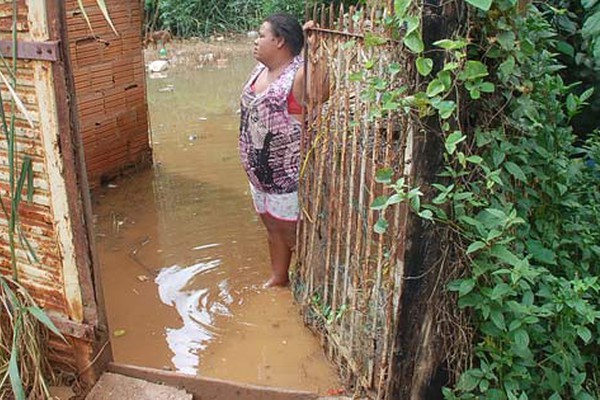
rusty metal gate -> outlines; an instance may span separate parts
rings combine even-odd
[[[313,9],[311,18],[321,25],[310,34],[317,36],[307,54],[307,66],[327,62],[330,98],[325,104],[311,103],[308,107],[308,123],[302,148],[304,163],[301,170],[301,202],[302,214],[298,238],[298,261],[293,280],[295,297],[301,303],[306,322],[320,334],[329,355],[340,367],[341,374],[350,385],[374,398],[388,398],[392,364],[397,350],[395,346],[405,274],[404,265],[408,210],[404,203],[391,207],[384,216],[388,224],[386,233],[378,234],[373,230],[381,214],[370,209],[374,199],[385,191],[384,185],[376,180],[378,170],[391,166],[393,179],[404,178],[407,184],[411,184],[412,130],[406,114],[385,109],[385,92],[410,86],[406,53],[399,42],[393,39],[382,21],[394,11],[388,6],[346,10],[329,8]],[[311,81],[310,93],[319,93],[322,82]]]

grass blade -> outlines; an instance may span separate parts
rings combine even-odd
[[[28,176],[31,177],[31,158],[25,155],[21,170],[17,183],[14,195],[15,203],[15,208],[19,208],[18,207],[20,203],[24,186],[27,178],[28,190],[27,197],[29,202],[31,202],[33,194],[32,183],[31,179],[28,179]]]
[[[120,36],[113,24],[107,9],[106,4],[104,0],[96,0],[97,4],[101,11],[104,17],[114,32],[116,36]]]
[[[7,87],[17,107],[24,115],[27,120],[32,128],[34,128],[34,125],[29,113],[26,109],[23,103],[8,81],[5,76],[1,71],[0,73],[0,77],[4,83]]]
[[[29,256],[30,255],[35,263],[39,263],[39,260],[34,249],[33,248],[31,244],[25,235],[22,231],[23,230],[19,228],[19,235],[22,246],[23,244],[27,247],[28,251],[27,255]]]
[[[67,342],[65,338],[45,312],[38,307],[34,306],[27,307],[27,309],[30,313],[32,315],[45,326],[64,341]]]
[[[10,358],[8,369],[9,376],[14,395],[16,400],[25,400],[25,394],[18,364],[19,350],[17,345],[19,337],[21,333],[20,330],[21,318],[20,314],[17,318],[13,333],[13,343]]]
[[[85,7],[83,3],[83,0],[77,0],[79,8],[90,30],[93,36],[94,34],[93,29],[88,15],[85,9]]]

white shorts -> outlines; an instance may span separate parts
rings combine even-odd
[[[299,214],[298,192],[295,192],[283,194],[270,194],[262,192],[250,183],[250,188],[255,209],[258,214],[268,214],[277,219],[285,221],[294,222],[298,220]]]

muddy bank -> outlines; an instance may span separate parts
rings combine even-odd
[[[166,52],[166,57],[174,67],[182,67],[185,69],[199,69],[205,66],[218,65],[222,67],[228,65],[230,60],[242,57],[250,57],[252,53],[253,39],[243,35],[231,35],[226,37],[222,36],[218,36],[205,40],[197,38],[187,39],[176,39],[164,45]],[[149,44],[144,51],[144,55],[146,63],[165,58],[160,52],[160,46]]]

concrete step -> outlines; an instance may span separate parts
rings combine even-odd
[[[192,395],[183,390],[150,382],[144,380],[133,378],[118,374],[105,372],[101,377],[85,399],[88,400],[122,400],[192,400]]]

